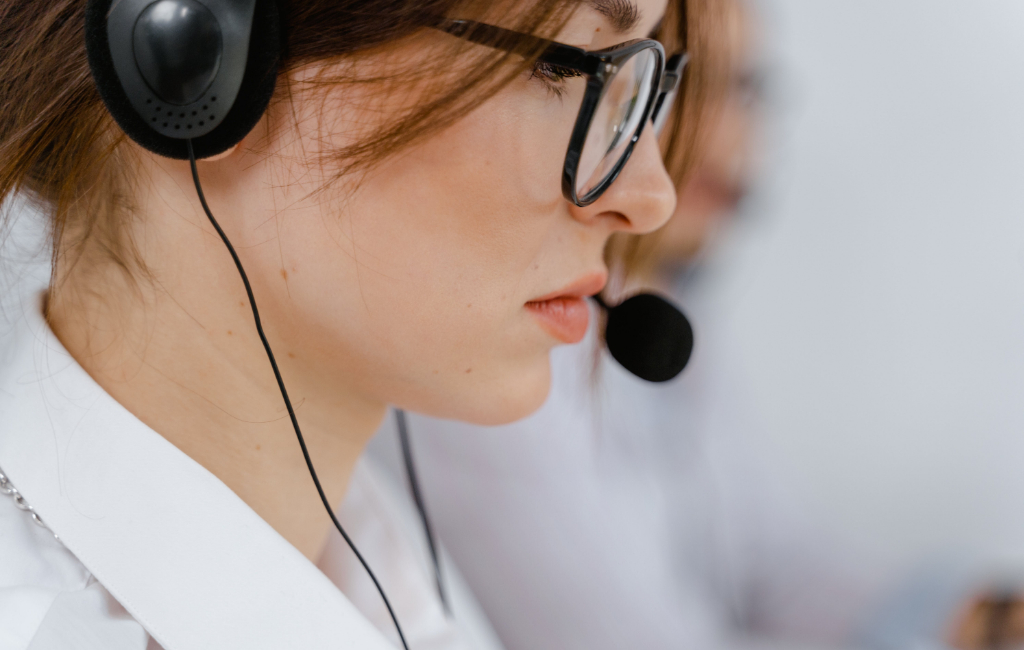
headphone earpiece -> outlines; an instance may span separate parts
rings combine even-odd
[[[188,159],[186,140],[191,138],[197,158],[213,156],[234,147],[252,130],[264,113],[274,92],[281,49],[281,34],[276,0],[87,0],[85,33],[88,61],[100,95],[115,121],[134,142],[159,155],[177,159]]]

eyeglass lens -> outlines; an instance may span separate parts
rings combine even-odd
[[[581,154],[576,176],[577,196],[585,197],[602,183],[613,172],[628,149],[630,143],[641,126],[641,120],[654,85],[657,81],[657,55],[654,49],[643,49],[628,59],[605,85],[605,90],[596,108]]]

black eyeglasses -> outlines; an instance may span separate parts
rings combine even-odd
[[[634,39],[603,50],[591,52],[531,35],[473,21],[457,20],[442,23],[438,28],[454,36],[497,49],[529,55],[541,51],[538,62],[560,69],[587,76],[586,90],[568,146],[562,176],[562,188],[565,198],[582,207],[595,202],[615,180],[628,160],[648,120],[652,120],[657,134],[664,125],[677,92],[684,68],[690,58],[685,54],[675,54],[666,65],[663,46],[654,39]]]

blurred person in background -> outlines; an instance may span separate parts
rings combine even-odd
[[[717,648],[767,644],[893,648],[1001,648],[1024,639],[1024,611],[1014,593],[988,589],[991,582],[965,562],[912,571],[830,536],[789,490],[778,466],[759,445],[756,422],[729,367],[727,347],[702,325],[710,319],[694,296],[700,262],[716,232],[733,216],[750,185],[760,92],[752,11],[737,0],[695,2],[725,37],[687,44],[693,58],[687,74],[704,76],[707,96],[675,112],[674,119],[699,121],[702,127],[692,140],[666,155],[670,162],[698,159],[697,165],[674,165],[680,197],[673,218],[658,234],[614,239],[607,253],[618,281],[607,291],[617,299],[643,286],[655,286],[686,306],[698,336],[691,367],[666,386],[635,379],[598,350],[596,327],[582,344],[555,351],[553,389],[543,410],[513,425],[488,428],[409,415],[413,446],[430,516],[444,547],[462,570],[508,650],[609,650],[625,648]],[[390,418],[369,451],[398,472],[398,447]],[[686,112],[705,105],[702,116]]]

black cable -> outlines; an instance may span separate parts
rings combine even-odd
[[[405,468],[412,495],[425,532],[433,565],[437,590],[446,614],[451,615],[450,605],[443,584],[440,561],[432,527],[430,523],[414,465],[405,412],[401,409],[395,409],[395,415]]]
[[[256,328],[271,365],[288,413],[299,443],[308,469],[323,504],[335,526],[355,555],[375,585],[385,604],[397,631],[404,649],[410,650],[394,611],[379,581],[338,520],[324,492],[315,470],[274,355],[263,329],[254,296],[246,273],[234,248],[214,217],[206,201],[198,175],[196,160],[191,139],[186,139],[193,179],[199,199],[208,218],[230,253],[243,282],[254,318]]]

